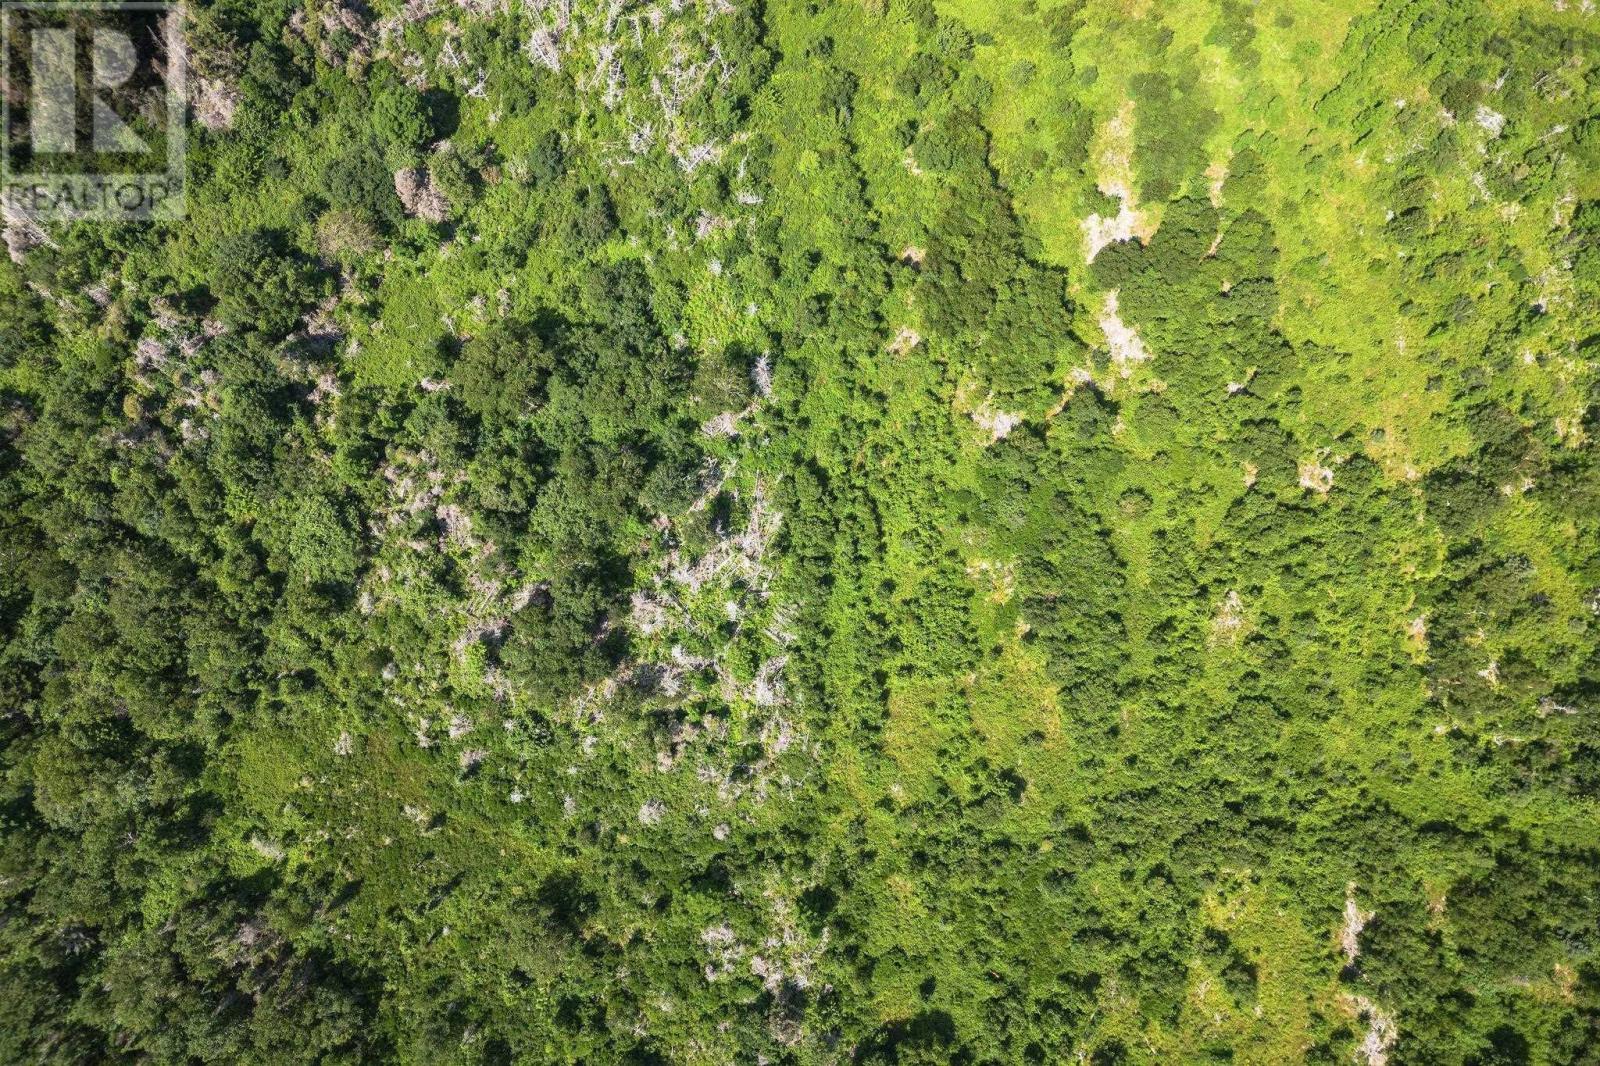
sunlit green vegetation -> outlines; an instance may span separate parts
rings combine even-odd
[[[168,224],[8,226],[0,290],[0,1060],[15,1062],[1584,1064],[1600,1062],[1600,321],[1600,26],[1586,4],[1536,0],[835,0],[831,3],[221,0],[188,11],[198,90],[186,218]]]

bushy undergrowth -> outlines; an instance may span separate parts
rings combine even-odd
[[[187,10],[197,87],[187,218],[162,224],[34,226],[8,215],[0,303],[0,1058],[8,1062],[1589,1063],[1600,1061],[1600,473],[1595,458],[1600,279],[1600,31],[1586,5],[1512,0],[1066,2],[479,0],[220,0]]]

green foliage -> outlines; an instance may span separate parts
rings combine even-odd
[[[1204,170],[1207,139],[1221,126],[1221,116],[1211,106],[1191,57],[1172,57],[1170,69],[1137,74],[1129,81],[1136,105],[1136,152],[1145,163],[1139,192],[1142,199],[1160,201],[1171,198],[1183,184]]]
[[[0,1056],[3,1062],[812,1063],[1591,1063],[1599,1043],[1600,525],[1595,35],[1579,5],[1383,0],[1358,5],[867,0],[854,4],[378,4],[200,3],[187,16],[194,77],[240,94],[232,123],[191,137],[188,218],[166,224],[9,226],[0,301]],[[397,169],[429,175],[400,202]]]
[[[390,162],[394,166],[414,165],[423,146],[432,136],[431,122],[421,96],[404,86],[389,82],[372,88],[368,127],[385,148]]]
[[[468,340],[451,374],[461,399],[468,409],[482,418],[498,421],[513,421],[527,417],[544,401],[546,384],[555,366],[555,356],[547,350],[537,334],[527,326],[498,324],[485,334]]]
[[[211,257],[209,284],[223,320],[233,327],[252,328],[272,337],[288,333],[322,292],[315,268],[287,246],[281,233],[254,228],[219,241]]]

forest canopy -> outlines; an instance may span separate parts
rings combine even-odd
[[[186,211],[153,221],[39,220],[7,200],[0,274],[0,1061],[23,1063],[1125,1063],[1600,1064],[1600,19],[1588,4],[1525,0],[834,0],[195,0],[173,11],[189,59]]]

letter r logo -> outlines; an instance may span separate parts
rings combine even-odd
[[[35,153],[70,153],[77,150],[77,33],[70,28],[34,29],[31,50],[32,101],[29,136]],[[117,30],[97,27],[92,36],[92,147],[95,152],[144,152],[149,148],[100,96],[100,89],[114,89],[128,82],[138,69],[138,54],[130,37]]]

